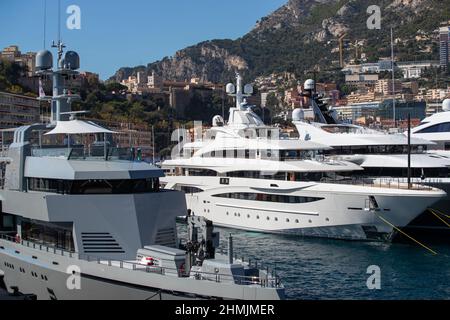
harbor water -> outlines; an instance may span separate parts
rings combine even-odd
[[[269,266],[276,269],[286,287],[287,299],[307,299],[311,300],[328,299],[445,299],[450,299],[450,245],[443,243],[430,244],[436,255],[413,243],[357,242],[267,234],[215,227],[221,233],[221,248],[226,250],[227,236],[232,233],[234,250],[238,255]],[[372,273],[367,273],[369,266],[379,266],[381,289],[368,289],[367,282]],[[185,226],[179,224],[179,233],[185,233]]]

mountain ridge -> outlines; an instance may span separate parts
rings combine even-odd
[[[397,51],[399,60],[416,59],[436,59],[437,52],[436,42],[432,37],[419,43],[414,38],[419,34],[430,34],[439,27],[439,23],[450,16],[450,0],[289,0],[287,3],[269,15],[260,19],[252,30],[236,40],[220,39],[201,42],[178,51],[172,56],[150,63],[146,66],[120,68],[110,80],[119,82],[131,75],[135,75],[139,70],[149,74],[154,71],[168,80],[183,81],[198,76],[202,81],[219,82],[227,82],[234,76],[235,71],[239,71],[248,79],[253,80],[256,76],[285,71],[301,74],[313,69],[322,70],[337,69],[338,52],[332,50],[337,47],[337,37],[345,32],[349,40],[361,42],[369,61],[375,61],[380,57],[389,55],[390,26],[395,28],[397,43]],[[366,23],[368,17],[367,8],[374,4],[379,5],[382,13],[382,30],[368,30]],[[347,59],[353,54],[353,50],[346,50],[345,54]]]

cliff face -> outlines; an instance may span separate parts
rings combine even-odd
[[[148,64],[146,67],[120,68],[111,80],[120,81],[139,71],[145,71],[150,74],[153,70],[167,79],[180,81],[196,77],[205,81],[222,82],[229,81],[236,70],[251,78],[276,71],[287,71],[300,73],[317,66],[322,69],[329,68],[339,57],[334,49],[337,45],[336,39],[345,32],[349,41],[358,41],[366,46],[362,50],[374,61],[379,57],[389,53],[382,51],[389,41],[389,31],[391,26],[395,28],[397,37],[407,44],[415,39],[418,32],[426,32],[430,34],[439,26],[439,22],[447,20],[450,15],[450,0],[289,0],[286,4],[268,16],[261,19],[249,33],[236,40],[214,40],[200,43],[176,52],[172,57]],[[379,5],[382,12],[382,30],[367,30],[366,21],[369,15],[366,11],[369,6],[374,4]],[[432,52],[424,58],[437,59],[436,52]],[[346,55],[348,59],[354,50],[347,50]],[[405,58],[408,58],[408,52],[405,48]],[[398,47],[399,53],[404,49]]]
[[[231,53],[228,50],[210,42],[206,42],[193,47],[176,52],[174,57],[150,64],[148,68],[153,70],[164,77],[165,79],[184,80],[194,77],[198,77],[203,81],[208,81],[219,82],[224,74],[230,73],[234,70],[244,70],[248,69],[248,63],[241,57]]]

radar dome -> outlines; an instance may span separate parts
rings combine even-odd
[[[447,112],[450,111],[450,99],[445,99],[443,102],[442,107],[443,111]]]
[[[222,116],[218,115],[217,115],[213,117],[212,123],[214,127],[220,127],[224,125],[224,120]]]
[[[250,84],[248,84],[244,86],[244,92],[245,94],[249,94],[249,95],[253,94],[254,90],[253,91],[253,86]]]
[[[40,71],[52,69],[53,65],[53,57],[51,52],[47,50],[42,50],[44,51],[39,51],[36,56],[36,70]]]
[[[79,54],[73,51],[67,51],[65,55],[65,62],[68,68],[72,70],[76,70],[80,68],[80,59]]]
[[[295,121],[303,121],[304,119],[304,112],[301,108],[297,108],[293,110],[292,115],[292,120]]]
[[[309,79],[305,81],[304,85],[304,89],[307,90],[314,90],[315,83],[314,80],[310,79]]]
[[[235,84],[230,83],[228,85],[227,83],[226,89],[226,93],[231,94],[235,93],[236,89],[234,85]]]

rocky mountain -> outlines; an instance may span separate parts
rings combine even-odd
[[[379,57],[389,56],[390,27],[395,29],[397,57],[402,60],[438,59],[438,47],[437,36],[434,32],[439,26],[439,22],[448,20],[450,16],[450,0],[289,0],[286,4],[271,14],[259,20],[249,33],[236,40],[213,40],[200,43],[176,52],[173,56],[135,68],[121,68],[110,80],[120,81],[139,71],[145,71],[149,73],[153,70],[167,79],[182,80],[198,77],[205,81],[224,82],[229,81],[237,69],[250,79],[260,75],[285,71],[302,74],[311,69],[327,70],[336,69],[339,58],[337,38],[345,32],[348,42],[357,43],[361,52],[365,53],[369,61],[377,61]],[[368,30],[366,22],[370,15],[366,9],[372,5],[377,5],[381,8],[382,21],[380,30]],[[345,57],[347,61],[353,57],[355,50],[349,46],[346,50]],[[422,36],[418,41],[416,36]]]

